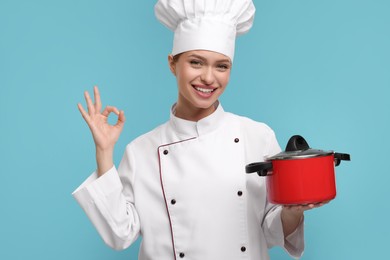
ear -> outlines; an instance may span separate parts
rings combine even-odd
[[[168,62],[170,70],[173,74],[174,75],[176,76],[176,65],[173,58],[173,55],[169,54],[171,55],[168,55]]]

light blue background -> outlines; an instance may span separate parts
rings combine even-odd
[[[88,129],[77,109],[76,104],[83,101],[83,90],[91,91],[94,84],[99,85],[104,104],[115,105],[126,111],[127,123],[116,148],[115,161],[119,162],[126,144],[134,138],[168,119],[170,106],[176,99],[175,79],[168,70],[167,57],[171,48],[172,34],[155,20],[153,11],[154,1],[80,1],[72,0],[62,1],[44,0],[28,1],[0,0],[0,109],[1,113],[0,144],[1,203],[0,212],[0,259],[137,259],[138,243],[125,251],[117,252],[106,247],[89,221],[72,197],[71,192],[94,170],[95,164],[93,142]],[[338,196],[329,205],[306,213],[306,250],[303,259],[386,259],[390,232],[389,222],[390,206],[388,201],[390,176],[389,166],[390,128],[390,1],[386,0],[255,0],[257,12],[254,26],[250,33],[238,39],[231,81],[222,99],[224,109],[265,122],[274,128],[282,148],[292,134],[303,134],[313,147],[351,153],[352,161],[343,163],[337,169]],[[271,249],[271,259],[289,259],[284,250]]]

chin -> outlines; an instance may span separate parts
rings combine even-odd
[[[217,100],[208,100],[210,101],[205,101],[195,102],[193,103],[194,107],[201,109],[208,109],[214,105]]]

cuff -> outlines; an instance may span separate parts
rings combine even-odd
[[[304,247],[304,218],[303,216],[296,230],[284,239],[284,247],[285,249],[293,258],[298,259],[303,255]]]
[[[115,165],[100,177],[99,178],[96,171],[91,174],[72,194],[72,195],[80,205],[84,209],[88,208],[90,203],[94,203],[97,198],[106,196],[114,191],[122,188],[122,184],[116,170]]]

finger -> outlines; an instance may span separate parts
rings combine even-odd
[[[96,111],[100,112],[102,108],[101,97],[100,98],[100,93],[97,86],[95,86],[94,89],[95,106]]]
[[[119,113],[118,120],[116,124],[116,126],[120,127],[122,128],[124,124],[126,119],[124,113],[124,112],[122,109]]]
[[[289,210],[292,211],[299,211],[302,207],[302,206],[298,204],[293,204],[295,205],[285,205],[284,207]]]
[[[90,118],[88,114],[84,109],[80,103],[78,103],[78,108],[82,116],[87,123],[88,124],[89,124],[89,120]]]
[[[304,211],[309,210],[320,207],[320,205],[318,204],[310,204],[308,205],[307,205],[304,207]]]
[[[102,115],[108,117],[110,113],[116,113],[114,114],[119,115],[119,111],[116,107],[110,106],[106,106],[106,107],[102,113]]]
[[[85,93],[84,93],[87,104],[87,106],[89,114],[90,115],[96,112],[95,111],[95,110],[91,99],[88,92],[86,90]]]

